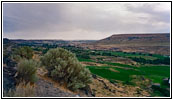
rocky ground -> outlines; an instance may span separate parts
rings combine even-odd
[[[15,84],[15,80],[14,76],[16,72],[17,71],[13,68],[15,67],[9,67],[5,65],[3,67],[3,87],[4,91],[8,91],[10,88],[14,88],[16,83]]]
[[[36,83],[36,87],[37,85],[36,90],[36,96],[41,97],[76,97],[77,95],[67,92],[64,91],[59,88],[55,87],[53,83],[46,81],[40,78]]]
[[[46,70],[45,70],[42,68],[38,68],[37,73],[38,78],[39,78],[37,82],[36,83],[36,95],[39,97],[76,97],[77,95],[72,92],[64,87],[65,86],[61,86],[57,83],[59,82],[56,82],[50,78],[45,75],[47,73]]]
[[[43,69],[39,69],[37,72],[40,78],[37,82],[36,84],[37,86],[37,96],[44,97],[74,97],[78,96],[85,97],[145,97],[150,96],[150,91],[143,89],[142,88],[137,86],[125,85],[120,82],[115,83],[111,83],[111,82],[103,78],[99,77],[95,75],[91,76],[93,77],[93,80],[91,84],[86,89],[80,90],[74,92],[69,90],[64,86],[61,86],[56,82],[50,78],[45,76],[44,74],[46,73]]]
[[[75,91],[76,92],[71,91],[64,86],[63,85],[59,85],[59,83],[53,80],[45,75],[47,72],[42,68],[38,68],[37,72],[38,80],[35,84],[36,97],[145,97],[150,96],[150,92],[149,91],[136,86],[125,85],[120,82],[115,83],[111,83],[111,82],[107,80],[102,78],[95,75],[93,75],[93,80],[91,84],[86,89]],[[14,76],[14,73],[11,73],[10,68],[5,68],[7,67],[3,68],[4,73],[4,87],[9,87],[8,84],[9,86],[12,82],[11,83],[9,82],[13,79],[8,79],[12,77],[7,77],[10,75]]]
[[[93,95],[94,94],[95,97],[146,97],[150,96],[150,92],[147,90],[142,89],[141,87],[135,86],[125,85],[120,82],[114,83],[112,83],[107,80],[100,77],[94,75],[93,78],[93,82],[94,83],[90,84],[91,91]]]

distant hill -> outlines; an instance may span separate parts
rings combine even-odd
[[[115,44],[121,46],[169,46],[170,38],[170,34],[168,33],[164,33],[166,34],[127,34],[113,35],[109,37],[98,41],[93,44]]]
[[[3,44],[7,44],[12,42],[7,38],[3,38]]]
[[[170,33],[153,33],[151,34],[123,34],[113,35],[104,39],[100,40],[97,41],[89,44],[83,45],[82,46],[82,47],[91,49],[102,50],[111,50],[116,51],[133,52],[138,52],[153,53],[160,54],[169,55],[170,51]]]

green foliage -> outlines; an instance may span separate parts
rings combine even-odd
[[[24,59],[22,61],[21,59],[17,66],[17,81],[18,83],[21,82],[25,81],[26,83],[30,82],[35,83],[33,82],[37,81],[36,72],[37,68],[39,65],[36,61],[32,60],[28,60]]]
[[[159,58],[153,60],[149,60],[148,58],[148,60],[140,57],[139,58],[135,57],[128,57],[131,59],[142,64],[164,64],[169,65],[170,63],[170,58],[168,57],[162,57],[161,59]]]
[[[54,49],[50,49],[41,59],[42,64],[43,64],[48,71],[48,75],[53,78],[53,79],[58,81],[62,83],[66,83],[68,88],[72,90],[75,90],[79,88],[83,88],[87,86],[87,84],[91,82],[91,75],[89,71],[89,70],[82,66],[78,60],[77,59],[75,55],[69,51],[66,50],[62,48],[58,48]]]
[[[164,96],[169,97],[170,95],[170,91],[165,88],[157,87],[152,87],[153,91],[154,89],[154,94],[152,95],[157,96]]]
[[[31,59],[33,56],[33,51],[30,47],[26,46],[22,46],[24,47],[20,47],[14,50],[13,57],[16,61],[20,61],[20,59]]]
[[[104,52],[103,51],[102,56],[111,56],[113,55],[109,52]]]
[[[89,59],[78,58],[79,61],[82,62],[95,62],[93,60]]]

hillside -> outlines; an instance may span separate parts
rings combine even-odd
[[[97,44],[113,44],[125,46],[169,46],[170,36],[169,34],[123,34],[119,35],[113,35],[107,38],[100,40],[94,43]]]
[[[86,47],[85,46],[91,49],[104,50],[125,51],[123,52],[144,52],[160,54],[169,55],[170,41],[170,34],[168,33],[156,34],[158,33],[153,33],[151,34],[125,34],[113,35],[104,39],[88,44],[87,44],[82,47]]]

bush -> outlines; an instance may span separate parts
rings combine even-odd
[[[55,48],[57,49],[52,49],[47,52],[41,59],[42,64],[43,64],[48,71],[48,75],[53,78],[53,79],[58,81],[62,84],[63,83],[67,84],[67,87],[72,90],[77,90],[75,89],[83,88],[87,86],[87,84],[91,82],[91,75],[89,70],[82,66],[78,60],[77,59],[75,55],[69,51],[66,50],[62,48]]]
[[[19,59],[32,59],[33,55],[33,51],[30,47],[24,46],[25,47],[20,47],[14,50],[13,56],[14,60],[19,61],[21,60]]]
[[[36,91],[34,86],[30,85],[30,83],[25,84],[27,83],[24,82],[20,82],[22,83],[18,84],[14,90],[11,90],[11,89],[7,92],[5,92],[3,93],[4,97],[32,97],[36,96]]]
[[[36,73],[37,68],[39,65],[36,61],[23,59],[23,60],[20,61],[17,66],[17,82],[25,81],[26,83],[31,82],[33,83],[37,80]]]

